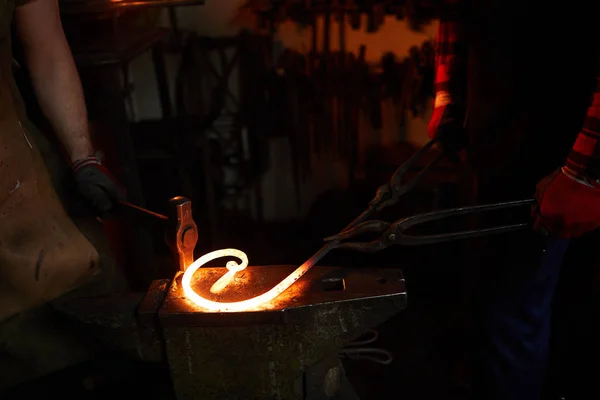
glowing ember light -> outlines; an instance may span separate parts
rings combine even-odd
[[[233,279],[236,273],[241,271],[247,267],[248,263],[247,255],[242,251],[235,249],[221,249],[206,254],[199,258],[186,269],[183,275],[181,283],[186,298],[200,307],[215,312],[231,312],[252,310],[265,303],[269,302],[278,296],[286,290],[309,270],[311,266],[308,262],[300,266],[278,284],[268,291],[258,296],[246,300],[226,303],[217,302],[209,300],[197,294],[191,286],[191,281],[192,277],[197,270],[210,261],[223,257],[232,256],[241,260],[241,264],[231,261],[227,263],[228,272],[219,279],[211,288],[211,292],[218,293],[228,285]]]

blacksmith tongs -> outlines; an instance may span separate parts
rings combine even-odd
[[[342,248],[365,252],[377,252],[394,245],[404,245],[408,246],[438,243],[461,239],[471,238],[516,231],[529,227],[530,223],[511,224],[485,228],[437,234],[419,235],[413,235],[405,233],[406,229],[425,223],[452,217],[503,209],[509,209],[532,205],[536,201],[533,199],[526,199],[485,205],[469,206],[438,211],[407,217],[394,222],[389,222],[378,220],[373,220],[364,222],[333,236],[326,238],[325,241],[336,243],[336,248]],[[376,233],[381,235],[376,239],[369,242],[341,242],[366,233]]]
[[[420,181],[427,171],[445,155],[443,152],[438,155],[418,172],[410,180],[406,181],[406,176],[409,171],[414,168],[417,161],[420,161],[424,154],[437,143],[437,139],[433,139],[404,162],[394,173],[388,183],[381,186],[377,191],[375,196],[368,205],[366,209],[348,225],[344,229],[342,233],[347,231],[370,219],[376,213],[389,206],[396,204],[401,196],[407,193],[415,187]],[[339,247],[341,243],[339,240],[330,240],[304,263],[303,266],[312,267],[333,249]]]

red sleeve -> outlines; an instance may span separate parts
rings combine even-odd
[[[466,0],[447,0],[441,17],[436,38],[435,47],[435,61],[436,65],[435,86],[436,94],[442,92],[453,97],[458,97],[457,90],[464,90],[465,80],[465,73],[467,54],[467,50],[465,42],[465,22]]]
[[[587,116],[583,126],[569,155],[565,166],[578,175],[596,180],[600,180],[600,74],[597,74],[597,81],[596,90],[593,97],[592,102],[587,112]],[[598,71],[600,73],[600,58]]]

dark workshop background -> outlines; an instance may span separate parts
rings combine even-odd
[[[389,7],[390,2],[339,3],[324,1],[279,3],[234,1],[154,0],[138,2],[93,0],[61,2],[63,24],[81,76],[88,107],[92,138],[100,158],[125,186],[130,202],[164,213],[168,198],[179,195],[193,199],[194,217],[200,229],[197,255],[227,245],[246,250],[254,264],[299,263],[318,247],[322,238],[338,231],[359,213],[399,164],[428,140],[426,130],[432,103],[433,47],[436,25],[431,9],[414,10],[408,24],[406,7]],[[145,289],[151,280],[169,273],[169,253],[162,234],[122,220],[106,224],[114,251],[134,289]],[[446,198],[458,184],[456,169],[442,164],[401,209],[404,214],[437,208],[454,199]],[[17,73],[31,115],[51,141],[53,134],[38,109],[24,70]],[[395,210],[390,217],[401,217]]]
[[[427,142],[426,128],[432,105],[433,56],[432,45],[437,25],[429,10],[410,10],[412,24],[407,23],[406,10],[389,1],[337,2],[360,3],[361,7],[327,7],[328,1],[283,1],[273,8],[270,1],[218,0],[144,0],[140,1],[60,0],[64,26],[83,80],[95,145],[107,166],[127,188],[129,201],[162,213],[169,198],[180,194],[194,200],[194,216],[200,232],[197,255],[223,247],[244,249],[253,265],[301,263],[320,247],[321,239],[340,230],[366,207],[376,190],[415,149]],[[401,268],[407,277],[409,307],[380,328],[380,346],[391,350],[396,360],[388,367],[364,361],[348,361],[348,375],[363,399],[461,399],[465,380],[455,322],[460,313],[461,270],[451,259],[461,247],[441,246],[391,250],[375,255],[334,252],[320,264],[347,266]],[[168,373],[121,363],[118,368],[104,367],[110,377],[104,386],[83,380],[96,366],[83,368],[29,385],[28,390],[72,394],[81,398],[105,398],[116,393],[170,399]],[[106,227],[115,253],[133,290],[145,290],[153,278],[168,277],[170,256],[160,233],[117,220]],[[469,173],[443,162],[402,202],[383,216],[390,219],[470,202],[471,187]],[[47,134],[49,128],[36,111],[25,80],[20,80],[32,116]]]

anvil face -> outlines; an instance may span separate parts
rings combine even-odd
[[[231,312],[221,313],[203,309],[186,299],[180,284],[182,275],[175,276],[160,312],[161,315],[175,321],[182,317],[181,321],[207,321],[207,327],[221,320],[236,321],[240,314],[250,314],[244,320],[251,317],[258,318],[263,314],[279,314],[283,311],[298,308],[349,301],[354,302],[370,298],[397,297],[406,298],[405,280],[400,270],[354,269],[328,267],[315,267],[310,270],[286,291],[272,301],[243,312]],[[297,267],[291,266],[256,266],[249,267],[237,274],[236,278],[219,294],[210,293],[211,285],[224,274],[226,268],[200,268],[192,281],[192,288],[202,296],[210,300],[220,302],[233,302],[240,301],[260,295],[276,285]]]
[[[186,299],[180,286],[180,275],[174,279],[159,310],[159,317],[175,388],[179,399],[267,399],[271,400],[305,398],[306,390],[300,383],[305,372],[328,357],[337,357],[337,351],[370,328],[375,327],[403,309],[406,304],[406,294],[403,276],[399,270],[353,269],[325,267],[314,267],[278,298],[256,310],[224,313],[205,312]],[[213,301],[239,301],[258,295],[270,289],[296,268],[292,266],[247,267],[233,283],[217,297],[210,293],[210,286],[225,273],[223,268],[201,268],[192,283],[196,292]]]

